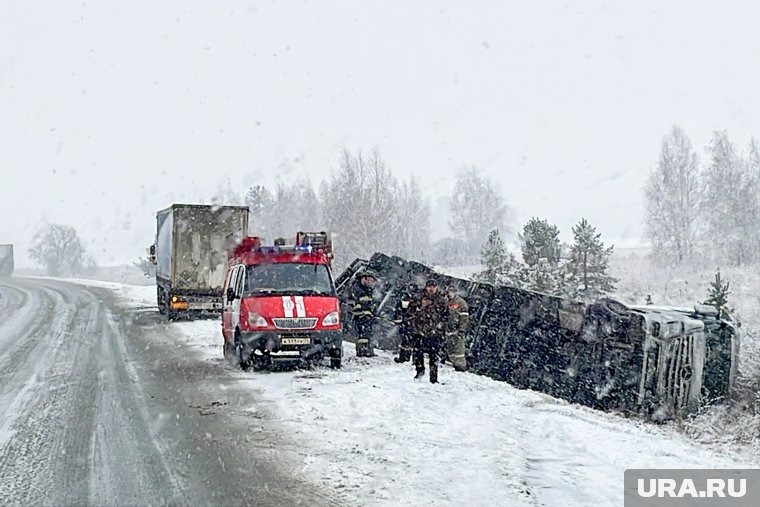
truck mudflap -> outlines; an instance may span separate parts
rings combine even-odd
[[[336,358],[342,357],[342,332],[338,329],[328,331],[313,331],[306,333],[250,332],[241,333],[241,344],[244,349],[248,350],[253,358],[267,358],[274,362],[300,362],[304,363],[325,357]]]

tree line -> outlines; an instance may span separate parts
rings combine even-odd
[[[251,214],[251,232],[270,241],[278,237],[292,238],[298,230],[330,231],[333,236],[338,270],[357,258],[367,258],[377,251],[433,264],[450,265],[477,263],[481,245],[486,241],[490,229],[507,229],[508,207],[497,186],[474,167],[464,167],[457,173],[453,193],[449,200],[450,228],[455,236],[432,241],[430,229],[431,205],[414,175],[402,180],[394,175],[378,149],[368,153],[344,149],[329,177],[315,185],[307,180],[298,180],[269,187],[262,185],[253,185],[243,192],[238,192],[228,180],[218,188],[214,201],[219,204],[250,206]]]
[[[714,131],[705,151],[704,158],[698,155],[686,133],[677,125],[663,138],[657,166],[650,171],[645,187],[646,233],[652,245],[652,258],[659,263],[669,265],[691,264],[697,261],[707,261],[721,265],[739,266],[760,261],[760,144],[753,138],[743,150],[730,140],[726,131]]]

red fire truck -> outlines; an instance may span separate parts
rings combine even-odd
[[[283,240],[277,240],[273,246],[264,246],[259,237],[245,237],[230,255],[223,293],[222,329],[225,356],[237,360],[243,369],[253,366],[268,367],[278,363],[302,364],[317,363],[328,356],[332,368],[340,368],[342,355],[342,335],[339,303],[331,271],[332,248],[328,233],[308,233],[298,232],[294,245],[285,245]]]

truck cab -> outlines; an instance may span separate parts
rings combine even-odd
[[[298,233],[294,245],[285,245],[283,241],[275,241],[276,245],[264,246],[258,237],[245,237],[230,255],[223,291],[222,329],[225,356],[236,359],[244,370],[250,366],[266,367],[280,363],[294,364],[316,363],[329,356],[332,368],[341,367],[342,351],[342,336],[339,303],[330,267],[332,256],[331,245],[326,233]]]

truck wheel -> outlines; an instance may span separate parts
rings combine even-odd
[[[166,304],[162,288],[158,286],[157,291],[157,302],[158,310],[160,314],[165,314],[166,312]]]
[[[251,352],[249,348],[244,346],[240,341],[240,336],[238,332],[236,332],[235,337],[235,349],[239,364],[240,368],[244,371],[246,371],[252,366]]]
[[[236,350],[236,348],[234,344],[228,343],[225,339],[223,346],[223,355],[226,359],[231,360],[237,357]]]
[[[330,367],[334,369],[340,369],[342,362],[342,346],[339,348],[329,349],[330,363]]]

